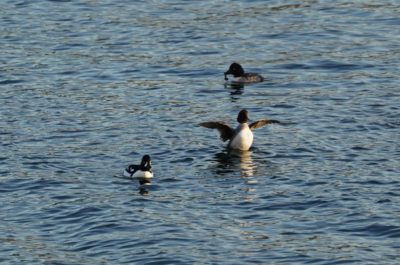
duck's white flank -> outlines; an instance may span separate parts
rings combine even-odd
[[[149,171],[145,171],[137,170],[131,177],[131,173],[130,173],[125,169],[123,173],[123,174],[125,177],[140,178],[153,178],[153,172]]]

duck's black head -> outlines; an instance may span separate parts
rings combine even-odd
[[[248,117],[248,111],[244,109],[240,111],[238,115],[237,120],[240,123],[244,123],[248,122],[249,118]]]
[[[149,155],[144,155],[141,162],[141,166],[142,168],[146,168],[148,170],[152,169],[151,168],[151,159]]]
[[[245,72],[241,65],[235,62],[231,64],[227,72],[224,73],[225,77],[225,80],[227,80],[227,77],[225,76],[229,75],[229,74],[234,76],[235,77],[239,77],[243,76]]]

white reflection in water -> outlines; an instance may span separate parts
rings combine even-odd
[[[219,174],[225,174],[229,172],[240,170],[242,177],[252,177],[255,173],[256,167],[252,159],[253,151],[248,151],[230,150],[226,153],[217,153],[215,156],[215,160],[218,161],[218,169],[223,169],[218,171]]]
[[[254,175],[256,167],[255,166],[252,159],[252,151],[242,151],[238,152],[234,152],[236,153],[234,155],[236,156],[240,159],[240,163],[239,163],[243,178],[244,177],[251,177]]]

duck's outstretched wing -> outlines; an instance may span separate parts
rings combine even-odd
[[[232,138],[232,137],[234,133],[234,129],[233,129],[228,125],[224,123],[220,122],[205,122],[198,124],[201,126],[212,129],[216,129],[219,131],[221,139],[225,142],[226,141]]]
[[[249,127],[252,130],[254,130],[261,127],[265,126],[269,124],[280,123],[278,120],[273,120],[265,119],[261,119],[263,120],[259,120],[250,124]]]

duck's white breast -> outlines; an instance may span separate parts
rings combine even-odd
[[[244,150],[249,150],[250,146],[251,147],[253,140],[253,134],[251,130],[249,128],[247,124],[245,125],[244,125],[242,129],[232,140],[229,145],[229,147],[233,149]]]
[[[151,178],[153,177],[153,173],[150,171],[143,171],[139,170],[135,172],[132,176],[134,178]]]
[[[142,171],[140,170],[136,171],[131,177],[131,173],[129,172],[125,169],[123,173],[124,177],[141,178],[152,178],[153,176],[153,172],[149,171]]]

